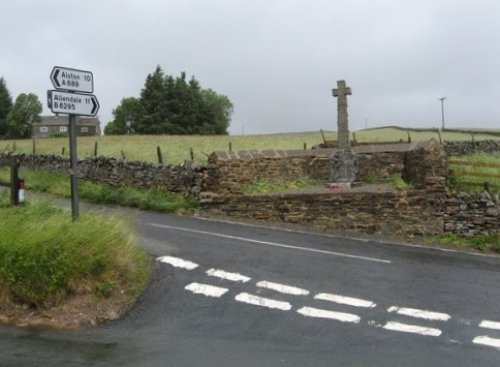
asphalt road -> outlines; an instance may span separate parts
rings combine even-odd
[[[125,318],[97,329],[70,333],[0,327],[0,366],[271,366],[500,366],[500,258],[371,241],[270,229],[135,211],[130,211],[135,216],[141,243],[155,259],[155,276],[147,292]]]

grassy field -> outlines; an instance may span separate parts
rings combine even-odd
[[[449,164],[449,169],[450,169],[460,172],[459,174],[452,174],[448,176],[450,186],[458,190],[465,191],[483,191],[485,181],[489,184],[491,192],[500,192],[500,178],[480,176],[483,175],[491,175],[500,176],[500,153],[494,154],[474,154],[466,156],[454,157],[449,162],[464,162],[477,163],[480,165],[494,165],[499,167],[470,166],[465,164]],[[466,172],[470,172],[470,174],[464,173]]]
[[[127,160],[140,160],[157,162],[157,147],[160,147],[163,154],[164,163],[180,163],[190,158],[190,149],[192,149],[195,161],[205,163],[207,159],[207,154],[220,150],[226,151],[231,146],[233,151],[253,149],[257,150],[270,149],[303,149],[306,143],[307,150],[323,141],[321,132],[311,132],[261,135],[207,136],[118,136],[84,137],[78,138],[78,154],[80,159],[93,156],[96,141],[98,146],[98,155],[120,158],[123,152]],[[386,128],[384,129],[369,129],[356,132],[356,140],[363,142],[373,141],[374,142],[408,140],[408,133],[402,129]],[[64,155],[68,156],[68,138],[47,138],[35,140],[36,154],[52,154],[61,155],[64,148]],[[33,153],[33,140],[0,141],[0,153],[4,151],[12,151],[14,147],[16,153]],[[412,141],[425,140],[432,138],[439,139],[436,132],[423,131],[415,132],[410,132]],[[441,137],[445,140],[470,140],[472,136],[468,133],[446,132]],[[492,138],[496,139],[500,138],[478,133],[473,136],[477,140]],[[325,139],[332,140],[337,139],[336,133],[330,132],[325,132]]]

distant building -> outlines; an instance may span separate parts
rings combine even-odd
[[[65,115],[60,116],[41,116],[41,122],[32,124],[32,138],[36,138],[60,136],[64,136],[69,134],[69,116]],[[101,136],[100,122],[97,117],[77,117],[76,121],[77,131],[77,136]]]

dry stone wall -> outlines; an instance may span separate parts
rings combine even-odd
[[[451,156],[462,155],[466,155],[476,153],[491,153],[500,152],[500,140],[493,140],[489,140],[467,141],[448,141],[444,142],[444,147],[447,155]]]
[[[484,234],[500,234],[500,200],[498,195],[490,195],[487,191],[480,194],[460,193],[449,193],[447,198],[444,216],[444,229],[446,232],[469,236]]]
[[[208,163],[207,179],[203,190],[221,194],[241,194],[244,185],[263,179],[273,180],[281,178],[310,178],[328,181],[330,174],[330,156],[335,153],[336,149],[316,149],[310,150],[280,151],[282,150],[266,151],[215,152],[209,156]],[[368,177],[375,179],[382,179],[387,178],[393,174],[401,174],[421,186],[427,177],[446,174],[446,155],[441,144],[432,141],[409,144],[400,144],[365,146],[358,146],[353,148],[357,156],[358,164],[357,181],[363,181]]]
[[[402,191],[392,190],[381,192],[352,192],[309,194],[294,193],[274,195],[219,195],[208,197],[201,201],[202,210],[215,214],[229,215],[234,217],[258,219],[292,223],[309,224],[314,226],[325,227],[341,230],[361,231],[367,233],[385,233],[405,235],[438,235],[443,233],[443,210],[445,199],[444,179],[438,178],[429,178],[426,189]]]
[[[84,180],[104,183],[114,186],[131,186],[141,188],[157,188],[166,191],[198,195],[200,191],[205,173],[205,168],[193,165],[189,162],[180,165],[154,164],[147,162],[118,160],[114,158],[98,157],[81,160],[78,163],[79,177]],[[67,174],[69,169],[69,159],[58,156],[48,155],[4,155],[0,157],[6,161],[19,160],[22,166]]]

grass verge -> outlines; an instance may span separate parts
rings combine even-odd
[[[470,237],[461,236],[454,234],[446,234],[439,237],[426,237],[424,242],[431,244],[439,244],[450,245],[454,247],[466,249],[467,248],[471,248],[483,252],[491,252],[500,253],[500,235],[478,235]]]
[[[197,201],[195,198],[156,189],[141,189],[130,187],[112,187],[108,185],[86,181],[79,181],[79,195],[81,199],[92,203],[110,205],[119,205],[163,212],[175,212],[188,211],[197,207]],[[26,180],[26,188],[34,191],[50,193],[67,198],[70,197],[70,182],[69,177],[51,172],[21,168],[21,176]],[[9,176],[8,168],[0,169],[0,181],[9,181]]]
[[[14,304],[24,304],[34,308],[56,306],[64,302],[68,297],[89,294],[96,297],[109,297],[116,289],[134,299],[144,287],[150,277],[149,257],[136,246],[136,241],[129,224],[124,218],[114,215],[101,216],[86,212],[82,213],[78,221],[72,222],[71,217],[68,213],[42,202],[28,203],[22,207],[9,207],[5,194],[0,199],[0,300],[3,305]]]

